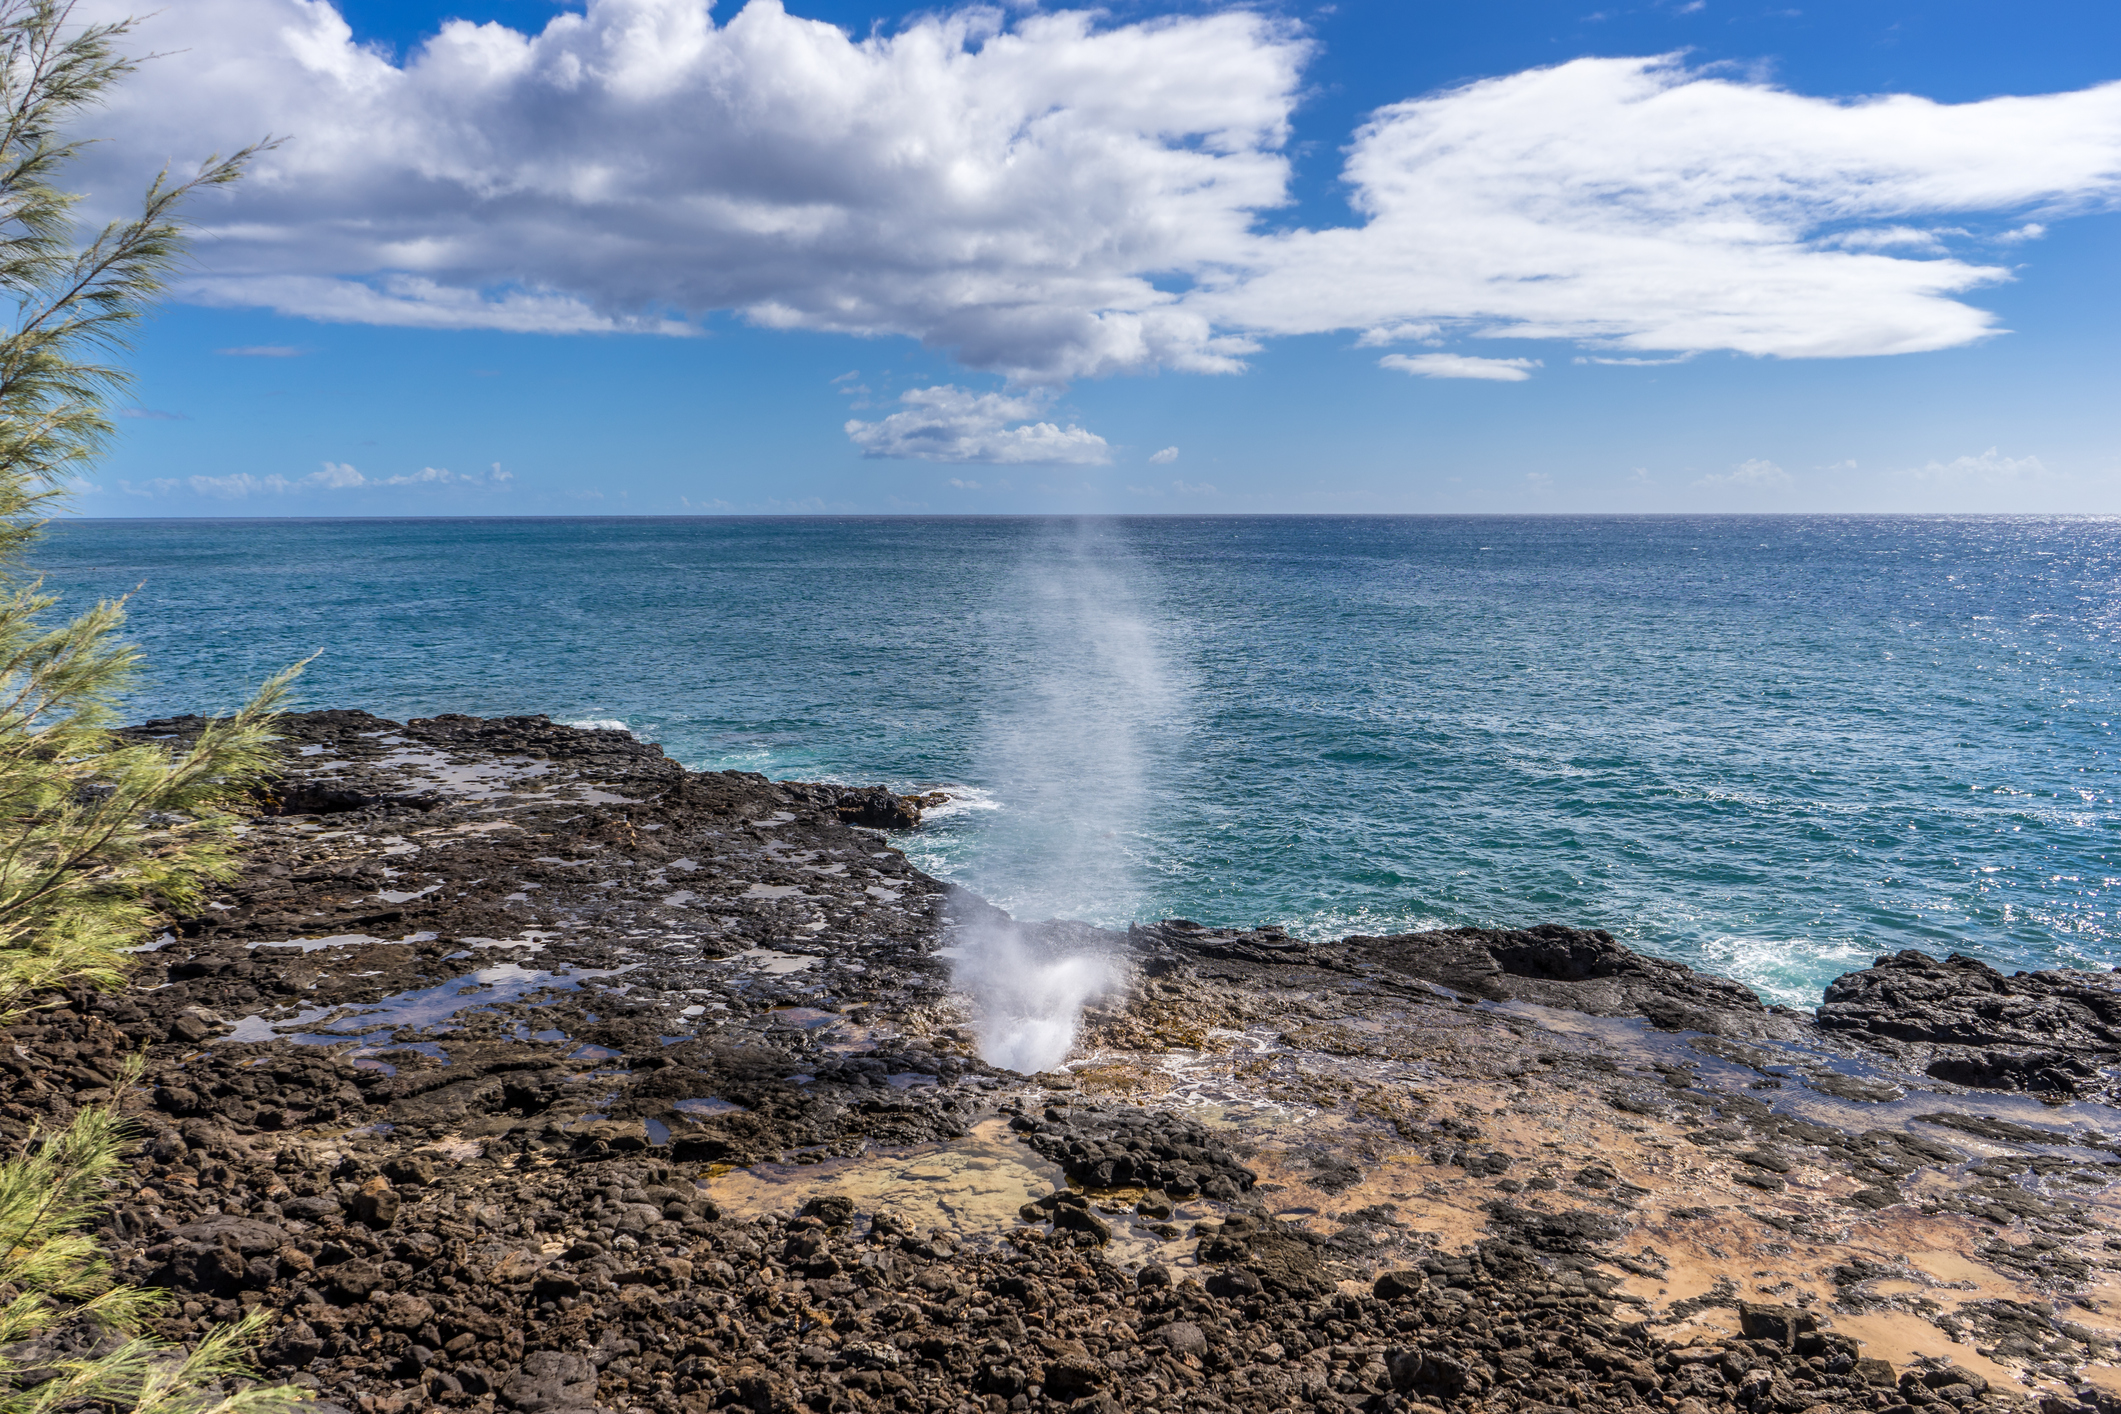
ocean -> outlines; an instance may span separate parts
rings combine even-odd
[[[1607,929],[1635,948],[1743,980],[1771,1001],[1813,1005],[1827,981],[1887,950],[1964,951],[2005,969],[2121,963],[2114,862],[2121,521],[2041,518],[1205,517],[66,521],[54,525],[33,560],[68,608],[125,593],[149,670],[128,705],[134,718],[228,709],[271,670],[322,649],[300,685],[301,706],[361,707],[391,718],[459,712],[623,726],[689,766],[946,791],[953,798],[907,846],[917,863],[1024,916],[1280,924],[1305,937],[1551,921]]]

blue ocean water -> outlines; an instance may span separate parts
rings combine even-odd
[[[139,716],[228,708],[272,669],[322,648],[302,687],[306,706],[360,706],[394,718],[451,711],[621,723],[691,766],[950,790],[956,798],[911,847],[919,862],[1025,915],[1281,923],[1306,936],[1550,920],[1608,928],[1635,947],[1743,979],[1772,1000],[1812,1003],[1826,981],[1886,949],[1965,950],[2008,968],[2121,962],[2121,923],[2113,909],[2121,522],[2078,518],[1313,518],[75,521],[54,526],[36,561],[70,606],[125,592],[152,672],[133,703]]]

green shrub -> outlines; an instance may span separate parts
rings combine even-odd
[[[119,985],[130,948],[160,914],[195,904],[204,885],[231,873],[232,810],[269,764],[270,718],[296,669],[275,678],[248,704],[176,753],[114,736],[118,702],[137,669],[136,650],[119,639],[124,605],[107,601],[64,623],[46,622],[55,599],[21,569],[41,522],[112,434],[107,402],[128,380],[113,359],[183,253],[180,208],[196,191],[235,182],[258,148],[210,161],[188,182],[151,181],[140,212],[80,242],[72,215],[79,198],[54,183],[81,145],[61,132],[133,68],[112,46],[129,25],[76,26],[57,0],[0,0],[0,287],[15,298],[15,316],[0,336],[0,1022],[16,1017],[59,987]],[[258,1338],[263,1316],[213,1331],[190,1352],[136,1334],[161,1297],[117,1282],[89,1232],[120,1164],[124,1127],[112,1109],[89,1107],[59,1133],[33,1136],[22,1153],[0,1163],[0,1412],[101,1408],[146,1411],[254,1410],[297,1403],[300,1392],[246,1387],[240,1356]],[[124,1095],[140,1077],[137,1062],[114,1089]]]

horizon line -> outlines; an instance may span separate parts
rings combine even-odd
[[[671,513],[526,513],[502,515],[432,514],[214,516],[210,515],[97,516],[60,513],[43,522],[46,527],[75,524],[373,523],[651,521],[720,522],[898,520],[1006,521],[1023,520],[1230,520],[1304,519],[1439,520],[1506,519],[1531,520],[1601,519],[1646,521],[1678,520],[1918,519],[1925,520],[2121,520],[2121,511],[1939,511],[1817,510],[1807,511],[1189,511],[978,512],[902,511]]]

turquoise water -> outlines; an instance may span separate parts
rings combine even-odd
[[[453,711],[620,723],[692,766],[949,789],[958,797],[913,847],[919,861],[1025,915],[1282,923],[1305,936],[1549,920],[1607,928],[1637,947],[1741,978],[1774,1000],[1814,1002],[1823,983],[1885,949],[1965,950],[2007,967],[2121,962],[2112,892],[2121,521],[1826,518],[1375,518],[318,521],[75,521],[54,528],[37,561],[69,603],[134,590],[133,625],[155,673],[135,700],[139,716],[226,708],[270,670],[322,647],[303,689],[307,705],[360,706],[393,718]]]

